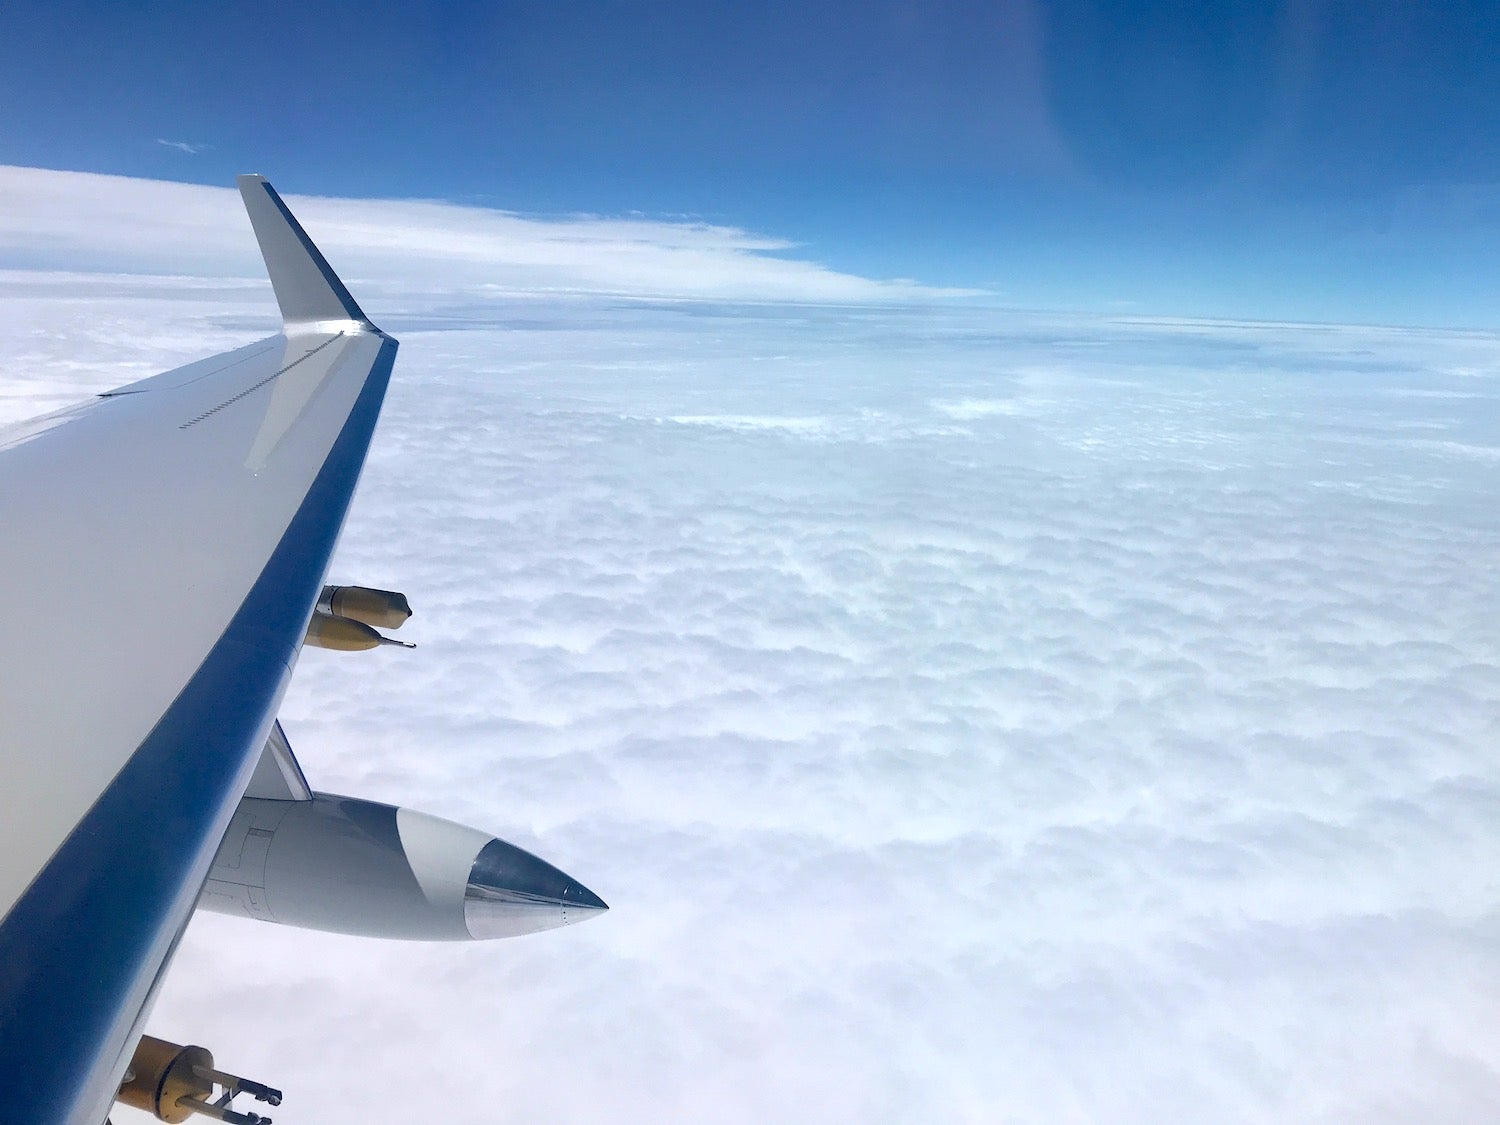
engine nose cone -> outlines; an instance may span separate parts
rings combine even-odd
[[[472,866],[465,892],[464,909],[465,924],[472,938],[481,939],[515,936],[568,925],[591,918],[608,908],[598,896],[560,870],[524,850],[495,838],[482,849]]]

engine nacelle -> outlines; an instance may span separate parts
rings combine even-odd
[[[467,940],[515,936],[579,922],[607,909],[605,903],[580,883],[526,851],[477,830],[408,809],[347,797],[316,793],[309,802],[243,798],[226,833],[198,903],[200,908],[294,926],[358,935],[417,940]]]

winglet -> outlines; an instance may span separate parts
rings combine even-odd
[[[315,324],[333,322],[374,331],[374,327],[268,181],[262,175],[240,175],[237,181],[288,331],[307,330]]]

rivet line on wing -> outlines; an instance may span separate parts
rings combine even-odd
[[[341,338],[346,333],[339,333],[263,379],[227,400],[213,407],[192,419],[179,425],[179,430],[184,430],[200,422],[262,388],[289,370],[315,355]]]

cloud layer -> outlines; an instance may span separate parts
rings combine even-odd
[[[333,576],[408,591],[414,653],[305,654],[283,717],[314,786],[402,803],[492,829],[583,879],[614,907],[589,926],[486,946],[401,946],[202,917],[191,928],[152,1021],[154,1033],[210,1044],[223,1064],[286,1087],[285,1122],[428,1119],[436,1102],[451,1120],[1141,1121],[1480,1120],[1500,1112],[1499,766],[1493,752],[1500,693],[1497,340],[1487,335],[1341,327],[1095,319],[948,308],[455,297],[440,313],[392,287],[366,307],[404,341],[392,393]],[[14,415],[227,345],[274,318],[267,293],[237,282],[77,277],[7,273],[0,404]]]
[[[432,201],[334,199],[288,195],[288,201],[343,277],[364,295],[399,296],[421,302],[462,292],[494,297],[510,293],[604,293],[686,298],[830,302],[880,302],[974,294],[972,290],[946,290],[904,281],[877,281],[841,273],[794,256],[795,244],[712,223],[584,216],[537,219],[499,210]],[[0,266],[142,272],[262,278],[262,269],[236,194],[231,189],[0,165]]]

